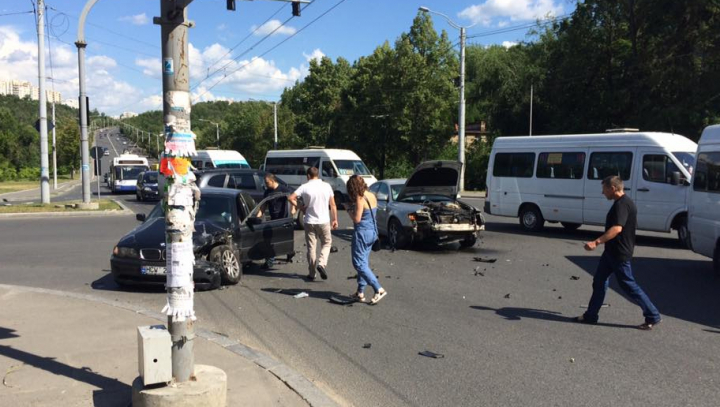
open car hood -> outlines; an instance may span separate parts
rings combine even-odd
[[[456,200],[459,190],[460,172],[462,167],[462,163],[455,161],[428,161],[422,163],[416,167],[414,171],[408,179],[396,199],[398,201],[410,196],[428,194],[440,195],[450,197]]]

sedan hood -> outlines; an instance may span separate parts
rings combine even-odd
[[[160,249],[165,247],[165,218],[159,217],[147,221],[126,235],[119,241],[118,246],[135,248],[139,250],[145,248],[155,248]],[[226,229],[215,223],[207,221],[195,221],[195,231],[193,235],[193,241],[194,251],[199,251],[206,245],[212,243],[217,239],[227,235],[230,232]]]
[[[460,172],[462,168],[462,163],[455,161],[426,161],[417,166],[412,174],[407,180],[403,188],[400,192],[396,200],[400,201],[404,198],[413,195],[430,194],[446,196],[456,199],[459,191]]]

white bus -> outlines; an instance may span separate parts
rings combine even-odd
[[[694,175],[692,190],[688,199],[689,219],[688,223],[692,250],[699,254],[709,257],[713,259],[713,267],[716,273],[720,274],[720,125],[708,126],[703,132],[699,142],[697,153],[697,163]]]
[[[234,150],[198,150],[196,155],[191,157],[191,163],[197,170],[217,168],[250,168],[248,161],[238,152]]]
[[[682,136],[665,133],[645,133],[625,132],[581,135],[502,137],[494,141],[488,168],[485,212],[495,215],[518,217],[523,228],[530,231],[540,231],[546,221],[560,223],[567,229],[577,229],[581,224],[604,225],[606,215],[612,203],[601,194],[601,180],[610,175],[618,175],[623,179],[626,192],[634,201],[638,209],[638,230],[670,232],[672,228],[678,231],[678,237],[684,245],[688,245],[686,199],[695,162],[696,143]]]
[[[275,174],[288,183],[291,188],[296,188],[307,181],[306,172],[308,168],[315,167],[319,169],[320,177],[331,185],[335,194],[336,204],[340,205],[348,201],[346,183],[352,175],[356,174],[363,177],[368,186],[378,181],[368,169],[359,156],[350,150],[317,148],[299,150],[272,150],[267,153],[264,164],[264,171]]]
[[[149,167],[147,158],[132,154],[123,154],[114,158],[110,168],[108,183],[112,193],[123,192],[135,192],[136,188],[137,178],[141,172],[149,170]]]

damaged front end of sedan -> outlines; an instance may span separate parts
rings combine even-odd
[[[445,202],[425,202],[421,208],[408,215],[416,239],[434,241],[440,244],[459,242],[463,245],[471,246],[475,243],[479,232],[485,230],[485,220],[481,212],[475,208],[461,201],[447,201]]]

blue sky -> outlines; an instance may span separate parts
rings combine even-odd
[[[334,59],[342,56],[351,62],[370,53],[385,41],[394,42],[403,31],[407,33],[420,5],[445,14],[458,24],[473,27],[468,29],[469,43],[486,45],[501,44],[508,46],[519,41],[532,40],[526,36],[527,29],[518,29],[490,35],[494,31],[525,26],[547,16],[564,16],[574,10],[575,2],[566,0],[315,0],[304,8],[300,17],[291,18],[291,4],[266,0],[236,1],[236,12],[226,11],[226,0],[196,0],[190,5],[188,17],[197,24],[190,31],[191,84],[194,101],[223,99],[242,100],[277,100],[284,89],[306,76],[310,60],[324,55]],[[113,115],[126,111],[139,112],[161,108],[160,28],[151,22],[159,12],[160,0],[99,0],[90,13],[86,27],[87,48],[88,90],[92,106]],[[0,5],[0,80],[27,80],[37,84],[37,37],[33,13],[11,14],[31,11],[36,0],[1,0]],[[50,40],[46,53],[47,75],[57,79],[51,84],[67,99],[76,99],[78,94],[76,41],[78,18],[86,0],[46,0]],[[436,30],[447,30],[452,38],[458,38],[459,32],[450,26],[443,17],[432,15]],[[273,35],[267,36],[277,26],[281,26]]]

